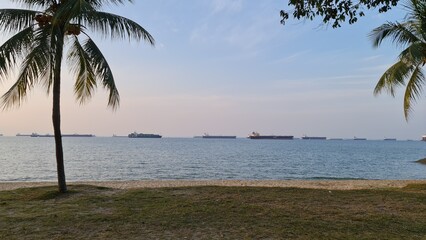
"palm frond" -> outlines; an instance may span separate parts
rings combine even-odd
[[[99,9],[104,6],[114,4],[112,5],[116,5],[125,4],[127,2],[131,3],[135,2],[132,0],[86,0],[90,5],[97,9]]]
[[[89,38],[84,45],[85,52],[88,54],[91,63],[95,72],[97,79],[102,82],[104,89],[105,87],[109,92],[108,106],[113,107],[111,108],[116,109],[119,105],[120,100],[119,93],[116,87],[113,74],[110,68],[108,63],[100,50],[97,46],[93,41],[93,40]]]
[[[3,109],[7,109],[13,107],[11,106],[15,106],[19,107],[20,106],[22,101],[25,99],[27,92],[31,87],[27,81],[24,81],[27,79],[21,79],[17,81],[12,85],[12,86],[1,98],[1,104]]]
[[[404,115],[407,120],[412,109],[412,104],[415,103],[417,99],[421,96],[423,88],[423,86],[425,83],[425,77],[420,66],[416,66],[410,78],[407,83],[406,89],[404,97]]]
[[[34,25],[34,17],[40,12],[36,11],[23,9],[0,9],[0,31],[4,32],[18,32],[31,26]]]
[[[417,43],[413,43],[405,49],[400,53],[399,58],[400,59],[408,64],[411,64],[416,66],[424,63],[426,59],[426,43],[420,42],[415,42]]]
[[[133,3],[133,1],[131,0],[86,0],[84,1],[70,1],[62,2],[56,14],[62,18],[65,16],[66,19],[70,19],[78,17],[82,12],[94,11],[98,11],[103,7],[110,4],[118,5],[127,2]]]
[[[412,20],[418,20],[424,18],[426,13],[426,3],[422,0],[411,0],[407,2],[409,3],[408,4],[404,4],[404,7],[407,12],[408,12],[407,17],[407,19]]]
[[[412,43],[416,42],[421,41],[416,34],[416,26],[414,22],[397,23],[399,22],[393,23],[389,22],[378,27],[376,28],[368,35],[373,42],[373,46],[376,47],[380,46],[384,39],[390,38],[395,45],[401,45],[403,46]]]
[[[90,57],[85,51],[81,45],[77,37],[73,37],[73,42],[68,56],[68,60],[71,64],[72,68],[76,75],[76,81],[74,85],[74,92],[76,95],[78,101],[82,104],[89,100],[92,96],[93,91],[96,86],[95,74],[92,68],[91,64]]]
[[[426,40],[426,2],[422,0],[410,0],[410,5],[406,7],[409,13],[407,17],[410,21],[414,21],[417,22],[418,27],[417,32],[422,35],[423,40]]]
[[[34,85],[36,83],[41,80],[43,76],[48,76],[48,72],[50,71],[50,48],[48,35],[47,31],[41,31],[41,30],[36,33],[34,43],[28,54],[25,58],[22,64],[21,70],[17,80],[13,86],[2,96],[1,100],[1,104],[3,109],[9,108],[15,105],[20,106],[21,102],[25,99],[27,93]]]
[[[389,39],[399,46],[408,46],[399,54],[399,61],[389,68],[380,78],[374,90],[375,96],[385,90],[393,96],[395,95],[395,88],[405,84],[406,86],[404,97],[404,114],[407,121],[412,108],[412,103],[416,101],[422,92],[423,86],[425,83],[425,78],[422,69],[426,62],[426,1],[422,0],[409,0],[405,7],[408,13],[404,23],[394,23],[388,22],[373,30],[369,35],[375,47],[379,47],[384,39]]]
[[[31,47],[33,36],[33,27],[28,27],[15,35],[6,41],[0,48],[0,80],[7,77],[9,72],[13,70],[16,66],[18,61],[23,58],[27,51]]]
[[[395,89],[400,86],[402,86],[405,84],[405,80],[410,74],[413,70],[413,69],[412,65],[410,65],[401,60],[400,60],[389,68],[381,77],[378,82],[374,90],[374,95],[378,95],[379,94],[384,90],[394,97],[395,95]]]
[[[95,9],[86,1],[67,1],[62,3],[53,16],[52,23],[53,24],[59,23],[63,24],[64,23],[67,25],[71,23],[71,19],[76,19],[77,17],[78,19],[81,14],[81,12],[91,11],[95,11]]]
[[[15,2],[21,4],[22,4],[30,8],[45,8],[51,5],[56,3],[58,1],[54,0],[12,0],[10,1]]]
[[[18,79],[12,87],[2,96],[0,105],[4,108],[8,108],[14,105],[20,105],[29,90],[37,83],[41,81],[49,92],[53,82],[53,78],[58,59],[62,59],[62,54],[56,55],[65,43],[64,36],[69,36],[73,39],[68,57],[71,69],[76,75],[74,89],[77,99],[82,103],[90,98],[99,81],[109,92],[108,106],[114,109],[118,107],[120,99],[111,69],[102,53],[90,37],[81,45],[78,36],[81,32],[85,34],[87,29],[96,32],[105,37],[135,40],[143,40],[154,46],[154,38],[139,24],[127,18],[113,14],[99,11],[103,7],[110,4],[115,5],[123,4],[127,2],[133,3],[133,0],[77,0],[73,1],[55,0],[11,0],[41,11],[14,9],[0,9],[0,31],[14,31],[19,32],[0,47],[0,77],[5,76],[13,66],[17,65],[18,60],[23,59]],[[47,21],[39,21],[39,17],[49,17]],[[78,31],[71,31],[69,27],[76,27]]]
[[[124,17],[109,13],[96,11],[96,12],[91,11],[82,13],[81,18],[82,22],[86,27],[94,32],[98,32],[103,36],[107,36],[113,38],[129,39],[140,40],[144,40],[154,46],[155,42],[153,37],[149,34],[150,33],[137,23],[131,20]]]

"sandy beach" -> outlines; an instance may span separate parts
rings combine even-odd
[[[142,180],[140,181],[90,181],[68,182],[68,185],[76,185],[81,184],[99,186],[118,189],[152,188],[173,187],[207,186],[234,186],[269,187],[291,187],[317,189],[342,190],[368,189],[389,188],[401,188],[406,186],[409,184],[426,184],[426,180]],[[57,182],[0,182],[0,191],[11,190],[22,188],[49,186],[55,186]]]

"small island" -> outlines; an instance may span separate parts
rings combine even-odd
[[[417,160],[416,162],[422,164],[426,164],[426,158],[422,158],[424,159]]]

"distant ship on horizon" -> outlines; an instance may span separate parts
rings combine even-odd
[[[328,138],[324,137],[315,137],[315,136],[313,137],[305,135],[303,135],[301,139],[306,140],[325,140]]]
[[[385,136],[384,141],[395,141],[398,139],[394,138],[386,138]]]
[[[286,135],[285,136],[279,135],[261,135],[257,132],[252,132],[252,134],[250,134],[248,138],[253,139],[263,139],[280,140],[293,140],[294,138],[294,136]]]
[[[32,134],[25,134],[17,133],[16,136],[19,137],[31,137]]]
[[[148,134],[133,132],[128,135],[128,138],[162,138],[162,136],[157,134]]]
[[[62,134],[62,137],[95,137],[95,135],[91,134]]]
[[[209,135],[208,133],[204,133],[204,135],[200,136],[196,136],[193,138],[213,139],[236,139],[236,136],[232,135]]]
[[[95,135],[91,134],[62,134],[62,137],[95,137]],[[19,136],[23,136],[38,137],[54,137],[54,135],[52,134],[43,134],[33,133],[29,135],[25,135],[19,134]],[[18,137],[18,134],[17,135]]]
[[[368,139],[364,138],[354,137],[353,140],[366,140]]]
[[[54,137],[54,135],[50,134],[46,134],[42,135],[35,133],[33,133],[29,136],[34,137]]]
[[[122,137],[127,137],[129,136],[125,136],[113,134],[112,137],[117,137],[124,138]]]

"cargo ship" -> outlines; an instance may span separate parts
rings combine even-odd
[[[236,139],[236,136],[226,135],[210,135],[206,133],[205,134],[201,136],[201,138],[206,139]]]
[[[54,137],[54,135],[48,134],[42,135],[35,133],[33,133],[29,136],[34,137]]]
[[[95,135],[91,134],[62,134],[62,137],[95,137]],[[32,134],[28,136],[32,137],[54,137],[54,135],[50,134],[44,134],[32,133]],[[22,136],[26,136],[28,135],[19,135]]]
[[[261,135],[257,132],[252,132],[252,134],[250,134],[248,138],[253,139],[264,139],[281,140],[293,140],[294,138],[294,136],[290,136],[274,135]]]
[[[16,136],[19,137],[29,137],[33,135],[31,134],[25,134],[17,133]]]
[[[305,135],[303,135],[301,139],[306,140],[325,140],[328,138],[324,137],[314,137],[316,136],[312,137]]]
[[[394,138],[384,138],[384,141],[395,141],[398,139]]]
[[[95,137],[95,135],[91,134],[62,134],[62,137]]]
[[[129,138],[162,138],[162,136],[157,134],[148,134],[133,132],[128,135]]]
[[[366,140],[368,139],[364,138],[354,137],[353,140]]]
[[[123,138],[128,136],[124,136],[113,134],[112,137]]]

